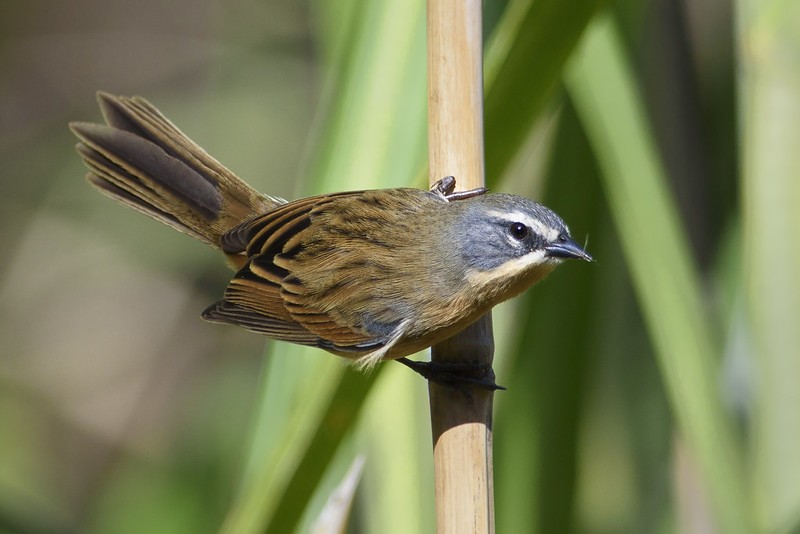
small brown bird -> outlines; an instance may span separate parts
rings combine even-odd
[[[407,188],[332,193],[289,202],[258,193],[200,148],[143,98],[97,94],[106,125],[76,122],[69,125],[80,140],[76,148],[90,169],[86,179],[106,195],[223,251],[237,271],[221,299],[203,312],[205,320],[235,324],[279,340],[319,347],[368,368],[381,360],[402,358],[453,336],[501,302],[515,296],[544,277],[564,258],[593,259],[571,238],[566,225],[553,211],[528,199],[505,194],[489,194],[483,189],[454,193],[455,179],[447,176],[429,191]]]

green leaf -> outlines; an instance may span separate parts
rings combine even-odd
[[[743,256],[746,301],[756,368],[758,401],[755,407],[752,446],[754,453],[754,485],[761,530],[772,532],[796,532],[800,525],[800,360],[797,353],[800,346],[800,276],[800,144],[800,5],[797,1],[738,1],[740,75],[739,79],[741,128],[740,139],[743,175],[742,180],[744,251]]]
[[[727,532],[752,532],[754,523],[745,483],[743,460],[727,414],[722,407],[717,364],[720,349],[714,339],[702,302],[702,289],[688,249],[683,229],[666,185],[664,175],[640,99],[614,24],[609,16],[603,16],[590,28],[567,73],[567,85],[601,168],[604,186],[641,307],[655,348],[671,404],[684,438],[699,464],[714,505],[721,530]]]
[[[497,27],[491,44],[488,48],[486,64],[485,127],[486,176],[490,184],[501,177],[531,130],[533,125],[558,86],[564,65],[591,18],[605,2],[604,0],[579,0],[568,2],[557,0],[536,0],[531,2],[519,0],[511,3]]]
[[[407,185],[423,165],[426,148],[424,21],[424,4],[421,0],[387,3],[356,0],[343,12],[322,17],[324,42],[331,47],[324,55],[329,60],[314,152],[310,167],[310,184],[315,192]],[[282,352],[270,360],[261,398],[261,405],[241,492],[225,523],[226,532],[291,532],[305,515],[319,513],[308,509],[323,477],[345,436],[354,429],[360,409],[380,372],[365,375],[342,369],[342,363],[319,350],[278,344],[274,348]],[[318,8],[326,14],[329,6],[323,1]]]

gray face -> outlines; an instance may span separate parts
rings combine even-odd
[[[571,240],[568,228],[560,217],[545,206],[518,196],[503,194],[487,194],[469,200],[453,202],[452,206],[461,212],[460,222],[455,229],[458,248],[467,269],[483,272],[493,270],[513,260],[520,260],[533,266],[548,262],[556,263],[565,257],[579,257],[583,259],[590,259],[575,243]],[[529,261],[521,260],[526,257]]]

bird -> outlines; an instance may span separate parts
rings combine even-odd
[[[594,260],[572,237],[562,218],[544,205],[520,196],[489,192],[484,188],[456,192],[456,178],[446,176],[430,189],[396,188],[328,193],[290,201],[258,192],[204,151],[144,98],[96,93],[104,123],[70,122],[69,127],[79,140],[75,148],[88,168],[87,181],[102,193],[223,252],[235,273],[220,299],[201,313],[207,321],[237,325],[274,339],[319,348],[347,359],[361,369],[369,369],[382,360],[408,361],[406,357],[454,336],[501,302],[514,297],[542,279],[565,259]]]

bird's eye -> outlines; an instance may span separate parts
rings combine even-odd
[[[559,243],[565,243],[567,240],[567,236],[564,234],[560,234],[557,239]]]
[[[510,227],[510,232],[513,237],[518,240],[523,240],[528,236],[529,232],[529,228],[524,224],[519,222],[514,222]]]

